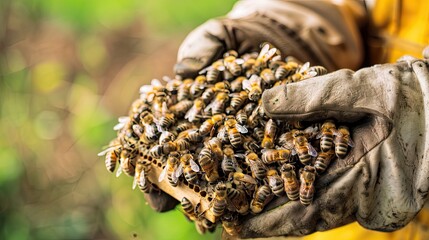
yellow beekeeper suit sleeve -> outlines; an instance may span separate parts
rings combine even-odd
[[[396,61],[400,57],[406,55],[410,55],[421,58],[421,53],[425,46],[429,45],[429,0],[380,0],[366,2],[370,20],[368,29],[366,42],[368,47],[369,64],[392,62]],[[361,239],[370,240],[374,239],[381,240],[385,239],[394,240],[406,240],[429,239],[429,207],[425,206],[412,222],[401,229],[393,232],[387,233],[368,230],[360,226],[357,222],[335,229],[325,232],[318,232],[302,238],[306,240],[338,239]]]

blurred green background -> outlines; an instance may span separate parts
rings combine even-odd
[[[132,179],[123,175],[117,179],[105,169],[104,159],[96,154],[116,135],[112,129],[118,116],[126,114],[131,103],[138,95],[138,88],[153,78],[160,78],[164,75],[172,76],[172,71],[178,47],[188,32],[208,19],[225,14],[233,6],[234,0],[219,1],[163,0],[154,1],[120,0],[99,0],[95,1],[73,0],[1,0],[0,5],[0,213],[0,239],[200,239],[193,226],[178,210],[163,214],[155,213],[145,202],[139,190],[131,190]],[[221,234],[219,230],[212,234],[205,234],[204,239],[219,239]]]

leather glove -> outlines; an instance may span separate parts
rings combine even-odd
[[[332,162],[326,173],[316,178],[314,202],[305,208],[299,201],[288,201],[287,196],[269,204],[264,212],[244,221],[239,236],[243,238],[301,235],[306,235],[316,231],[326,231],[356,221],[365,228],[382,231],[392,231],[404,226],[412,220],[423,206],[427,198],[429,185],[429,47],[425,53],[425,60],[406,57],[394,64],[377,65],[354,72],[350,70],[341,70],[319,77],[266,90],[263,95],[263,102],[266,114],[272,118],[287,120],[320,120],[331,118],[344,122],[349,122],[355,147],[351,149],[346,159],[338,159]]]
[[[177,63],[175,67],[175,73],[184,77],[195,77],[200,70],[221,57],[224,52],[231,49],[236,50],[240,54],[255,51],[260,52],[260,43],[269,42],[282,51],[283,57],[291,55],[304,62],[310,61],[312,65],[322,65],[331,71],[343,68],[357,69],[361,64],[363,57],[363,49],[359,29],[364,23],[365,10],[361,1],[340,1],[335,4],[328,1],[320,1],[316,3],[312,1],[244,0],[237,3],[233,9],[226,17],[210,20],[197,28],[187,36],[179,49]]]

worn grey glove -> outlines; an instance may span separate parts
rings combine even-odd
[[[179,50],[175,72],[184,77],[194,77],[204,67],[221,57],[222,53],[231,49],[236,50],[240,54],[253,51],[260,51],[260,43],[269,42],[279,49],[284,57],[290,55],[304,62],[310,61],[312,65],[321,65],[326,67],[329,71],[345,68],[357,69],[363,60],[363,48],[359,31],[359,27],[363,24],[365,12],[362,2],[354,1],[343,1],[337,5],[328,1],[320,1],[316,3],[312,1],[245,0],[238,2],[234,8],[226,17],[211,20],[197,28],[186,37]]]
[[[351,130],[355,146],[346,158],[335,160],[324,175],[316,178],[316,191],[313,203],[306,207],[296,201],[288,201],[286,197],[271,203],[264,212],[244,221],[241,227],[240,237],[245,238],[298,235],[306,235],[316,231],[325,231],[357,220],[364,228],[383,231],[392,231],[402,227],[411,221],[423,206],[427,198],[429,184],[429,59],[421,60],[407,57],[394,64],[385,64],[362,69],[356,72],[349,70],[340,70],[324,76],[273,88],[264,92],[263,101],[266,114],[273,118],[289,120],[319,120],[334,118],[340,121],[347,121],[354,126]]]

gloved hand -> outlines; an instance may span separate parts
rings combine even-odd
[[[175,67],[175,73],[184,77],[195,77],[199,71],[212,62],[220,58],[224,52],[231,49],[236,50],[240,54],[247,52],[260,51],[260,43],[269,42],[279,49],[284,57],[290,55],[295,57],[303,62],[310,61],[312,65],[322,65],[331,71],[343,68],[357,69],[361,64],[363,57],[363,49],[359,29],[364,22],[365,9],[361,1],[342,1],[335,4],[328,1],[301,1],[247,0],[238,2],[234,8],[226,17],[211,20],[197,28],[187,36],[179,49],[177,63]]]
[[[316,179],[314,202],[305,208],[299,201],[288,201],[286,196],[268,205],[265,211],[244,221],[241,227],[240,237],[245,238],[298,235],[306,235],[316,231],[325,231],[357,220],[364,228],[383,231],[392,231],[402,227],[411,221],[423,206],[427,198],[429,185],[429,47],[425,53],[425,61],[406,57],[394,64],[377,65],[354,72],[350,70],[341,70],[319,77],[266,90],[263,95],[263,102],[266,114],[272,118],[288,120],[321,120],[329,118],[350,122],[353,141],[355,145],[345,159],[338,159],[332,162],[326,173]]]

